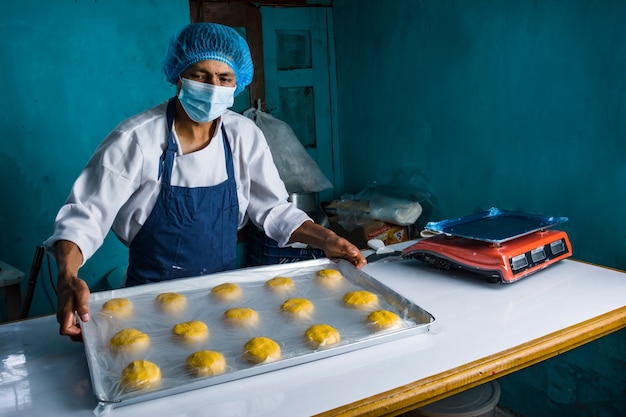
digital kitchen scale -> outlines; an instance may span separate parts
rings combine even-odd
[[[435,235],[423,239],[403,250],[402,257],[422,260],[440,269],[462,269],[486,276],[489,282],[511,283],[529,275],[570,256],[572,252],[571,244],[565,232],[547,228],[567,221],[568,217],[548,217],[519,212],[514,212],[492,208],[486,212],[454,219],[428,223],[425,229]]]

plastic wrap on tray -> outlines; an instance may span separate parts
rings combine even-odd
[[[393,339],[427,331],[434,318],[427,312],[345,261],[333,262],[327,259],[320,259],[295,263],[237,270],[201,277],[166,282],[92,294],[90,301],[91,320],[83,325],[86,353],[95,395],[99,403],[97,413],[102,414],[114,407],[217,384],[286,367],[361,348]],[[161,373],[160,383],[144,389],[127,389],[119,382],[124,368],[134,360],[147,360],[157,365]],[[199,377],[187,369],[185,363],[190,354],[203,350],[220,352],[225,358],[226,366],[223,373],[206,377]],[[260,336],[270,338],[280,346],[280,359],[271,362],[255,364],[244,357],[244,346],[251,338]],[[124,329],[135,329],[149,336],[149,346],[141,353],[114,352],[110,345],[112,336]],[[340,342],[320,347],[313,346],[305,337],[305,333],[313,324],[328,324],[340,333]],[[208,326],[208,338],[192,343],[183,341],[173,334],[174,325],[196,320]],[[248,307],[258,314],[258,324],[250,326],[236,326],[224,319],[224,313],[228,308]],[[366,290],[377,295],[378,303],[376,307],[361,309],[347,307],[343,300],[344,294],[357,290]],[[367,320],[368,314],[377,309],[392,311],[401,318],[399,327],[380,331]],[[294,318],[281,311],[281,305],[289,298],[305,298],[314,305],[313,314],[301,318]],[[186,306],[178,312],[163,312],[155,301],[158,295],[173,292],[185,296]],[[111,299],[125,298],[132,303],[133,313],[125,319],[110,313],[102,313],[103,305]],[[344,278],[341,285],[333,289],[320,286],[314,277],[322,268],[339,270]],[[225,283],[235,283],[241,290],[241,296],[231,301],[220,301],[211,295],[214,287]],[[280,276],[290,278],[295,285],[286,292],[274,292],[266,286],[266,281]]]

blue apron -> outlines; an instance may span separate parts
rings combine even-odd
[[[222,123],[222,137],[226,162],[227,180],[214,186],[190,188],[171,185],[172,168],[177,149],[172,130],[174,115],[175,97],[168,102],[167,113],[167,121],[169,128],[168,146],[163,155],[162,187],[154,207],[145,223],[129,246],[129,263],[126,287],[178,278],[198,276],[233,269],[235,265],[238,218],[239,212],[232,152]]]

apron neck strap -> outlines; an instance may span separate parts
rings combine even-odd
[[[161,156],[159,166],[158,177],[156,178],[160,179],[166,162],[168,152],[169,150],[171,154],[176,151],[176,146],[175,141],[173,135],[173,125],[175,113],[175,103],[176,97],[174,97],[169,100],[167,105],[166,116],[168,132],[168,143]],[[169,178],[164,179],[169,183]]]

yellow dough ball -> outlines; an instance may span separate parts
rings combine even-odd
[[[236,308],[229,309],[224,312],[223,317],[226,323],[230,325],[241,327],[253,327],[257,325],[259,321],[259,316],[257,312],[253,309],[244,307]]]
[[[314,280],[317,284],[326,289],[331,290],[335,290],[340,288],[345,284],[345,279],[342,274],[338,270],[332,269],[323,269],[316,272]]]
[[[367,318],[370,323],[379,330],[383,330],[396,329],[400,327],[402,322],[401,318],[396,314],[390,311],[386,310],[377,310],[370,313]]]
[[[244,349],[243,356],[245,360],[258,364],[263,363],[271,363],[281,358],[281,350],[279,345],[272,339],[265,337],[256,337],[251,339],[245,344]]]
[[[116,353],[142,353],[150,346],[150,339],[148,335],[134,328],[127,328],[116,333],[111,339],[109,343],[109,346],[112,351]]]
[[[133,305],[131,301],[125,298],[112,298],[104,303],[102,307],[102,313],[108,315],[121,319],[126,319],[130,317],[133,313]]]
[[[307,340],[314,348],[321,347],[332,345],[337,343],[341,340],[339,332],[331,326],[326,324],[315,324],[305,331],[305,336]]]
[[[295,283],[291,278],[287,277],[279,276],[266,281],[265,286],[270,290],[275,293],[280,295],[284,295],[289,293],[293,291],[295,287]]]
[[[355,291],[349,292],[344,295],[343,300],[346,306],[357,309],[367,309],[376,308],[378,305],[378,296],[375,294],[365,290],[359,290]]]
[[[197,320],[192,320],[194,321],[190,321],[177,324],[174,326],[172,331],[175,336],[186,342],[192,343],[199,342],[203,341],[207,339],[209,335],[209,330],[205,323]]]
[[[172,292],[168,292],[166,293],[162,293],[157,296],[155,302],[158,308],[162,311],[168,313],[180,313],[186,308],[187,304],[187,298],[183,295],[178,293]]]
[[[189,356],[186,361],[187,369],[199,377],[207,377],[222,374],[226,368],[226,361],[224,356],[219,352],[207,350],[203,350],[194,353]]]
[[[314,310],[314,305],[310,300],[302,298],[292,298],[285,301],[281,306],[281,311],[288,314],[292,317],[300,319],[310,319]]]
[[[240,298],[242,293],[241,288],[237,284],[231,283],[225,283],[218,285],[211,290],[211,295],[216,299],[220,301],[234,301]]]
[[[124,390],[128,391],[151,388],[157,386],[161,379],[161,372],[159,367],[155,364],[146,360],[136,360],[127,365],[122,372],[120,384]]]

